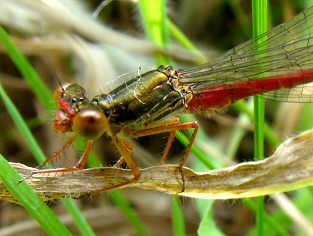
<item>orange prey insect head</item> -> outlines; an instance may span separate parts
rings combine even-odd
[[[56,112],[55,120],[52,125],[53,129],[58,132],[64,133],[70,131],[72,131],[72,127],[73,119],[77,113],[81,110],[82,106],[83,107],[90,102],[85,96],[85,90],[81,86],[74,84],[67,84],[63,85],[59,84],[61,85],[55,90],[54,95],[54,99],[59,108]]]
[[[57,131],[55,132],[65,133],[72,130],[72,121],[70,117],[68,115],[65,110],[61,109],[58,109],[56,112],[55,120],[53,121],[52,126],[53,130]]]
[[[72,84],[66,84],[62,85],[60,82],[60,86],[56,89],[55,90],[53,95],[54,101],[60,108],[56,111],[56,114],[55,119],[52,124],[52,128],[56,131],[61,133],[65,133],[66,132],[71,131],[71,129],[72,123],[71,118],[67,112],[65,108],[64,110],[62,103],[63,105],[62,99],[64,96],[66,92],[66,88],[70,86]]]

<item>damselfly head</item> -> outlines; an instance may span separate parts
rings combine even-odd
[[[85,90],[80,85],[71,83],[68,83],[61,85],[54,91],[54,99],[58,106],[62,100],[65,100],[70,103],[72,99],[76,100],[73,102],[81,101],[85,99],[86,99],[85,94]]]

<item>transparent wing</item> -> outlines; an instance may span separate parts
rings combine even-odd
[[[300,71],[300,72],[313,67],[313,7],[307,9],[289,21],[276,27],[268,32],[255,39],[253,39],[234,48],[225,53],[214,62],[210,64],[206,64],[182,71],[182,75],[181,82],[193,86],[195,91],[212,86],[231,84],[252,80],[261,79],[284,74]],[[295,90],[284,89],[279,91],[267,93],[264,97],[277,100],[274,96],[279,96],[287,95],[296,97]],[[308,89],[308,85],[302,85],[302,90]],[[303,92],[303,96],[307,96]]]
[[[265,99],[278,101],[283,102],[308,103],[312,103],[313,101],[313,83],[311,83],[304,85],[300,85],[290,89],[284,89],[276,90],[262,94],[262,95]]]

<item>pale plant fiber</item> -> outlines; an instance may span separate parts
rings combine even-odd
[[[181,171],[177,165],[163,165],[147,168],[141,170],[141,176],[138,180],[134,181],[132,172],[130,170],[106,167],[87,169],[70,172],[58,172],[34,174],[29,177],[35,169],[18,163],[11,163],[21,174],[25,179],[37,192],[44,200],[53,200],[65,197],[69,197],[78,198],[91,195],[105,190],[117,188],[134,187],[165,192],[169,194],[174,194],[196,198],[225,199],[252,197],[280,192],[290,191],[307,186],[312,185],[313,181],[313,136],[313,130],[309,130],[293,138],[287,140],[281,144],[273,155],[265,160],[242,163],[221,169],[204,172],[195,172],[186,167]],[[0,182],[0,199],[15,202],[17,202],[6,189],[2,182]]]

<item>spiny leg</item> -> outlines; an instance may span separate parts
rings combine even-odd
[[[160,164],[164,164],[168,155],[169,151],[171,147],[175,137],[176,131],[173,131],[171,132],[169,137],[165,148],[163,152],[162,156],[160,160]]]
[[[163,152],[162,156],[160,160],[160,164],[164,164],[167,157],[169,151],[171,147],[175,137],[175,132],[173,132],[175,131],[171,132],[169,137],[165,148]],[[113,167],[119,168],[124,162],[125,164],[125,159],[124,161],[123,157],[120,157],[118,161],[115,163]]]
[[[179,119],[173,118],[175,119],[167,120],[163,123],[154,124],[150,126],[147,126],[139,130],[132,132],[129,136],[133,138],[145,137],[146,136],[163,133],[170,132],[170,135],[163,153],[160,162],[161,164],[165,163],[165,161],[168,155],[168,153],[173,142],[175,137],[176,131],[181,130],[194,129],[194,130],[191,136],[188,146],[187,146],[183,157],[181,161],[180,162],[180,167],[181,169],[186,162],[196,136],[198,131],[198,123],[196,122],[191,122],[179,123]],[[117,162],[114,166],[114,167],[118,167],[124,163],[125,161],[122,154],[122,156]]]
[[[140,173],[136,165],[131,158],[130,153],[132,149],[129,143],[125,140],[118,138],[114,136],[112,139],[118,150],[122,156],[124,156],[126,161],[128,165],[131,169],[133,173],[135,178],[130,180],[125,180],[125,182],[117,184],[92,192],[91,195],[106,191],[123,186],[132,182],[140,177]],[[87,161],[94,142],[93,140],[88,140],[83,154],[78,162],[75,166],[75,167],[70,168],[50,169],[36,171],[31,174],[50,173],[63,172],[65,173],[73,171],[76,171],[83,168],[85,165]]]
[[[118,161],[115,163],[113,167],[118,168],[126,161],[122,158],[124,157],[120,157]]]
[[[185,190],[185,178],[183,170],[183,166],[184,166],[187,160],[188,156],[190,152],[195,139],[198,131],[199,127],[197,122],[193,122],[192,127],[193,125],[194,130],[189,141],[189,143],[187,147],[186,148],[185,153],[182,160],[180,162],[179,166],[179,170],[181,174],[182,182],[182,187],[181,192],[183,193]]]
[[[126,162],[127,165],[131,170],[134,176],[134,179],[125,180],[124,182],[117,184],[98,190],[91,193],[91,195],[93,195],[106,191],[126,185],[131,183],[139,179],[141,174],[140,171],[131,156],[132,148],[131,144],[128,143],[127,140],[123,139],[123,138],[116,135],[112,136],[112,141],[118,150],[119,154],[121,154],[121,158],[119,160],[116,164],[120,163],[121,164],[125,162]],[[116,167],[116,166],[117,165],[113,166]]]
[[[127,165],[132,171],[135,177],[135,179],[138,179],[140,176],[140,172],[136,164],[131,156],[132,147],[126,140],[121,137],[117,135],[113,135],[115,136],[112,136],[112,141],[118,150],[122,157],[125,161]]]
[[[199,126],[197,122],[191,122],[179,123],[179,119],[173,118],[175,119],[167,120],[163,123],[153,124],[155,125],[145,127],[132,133],[131,133],[130,137],[135,138],[136,138],[157,134],[170,132],[170,135],[165,148],[160,162],[161,164],[165,163],[166,158],[174,140],[176,131],[181,130],[194,129],[182,160],[180,162],[180,166],[184,165],[190,152],[193,143],[197,134]],[[119,163],[122,161],[120,160],[117,162]]]
[[[92,147],[94,143],[94,140],[88,140],[87,142],[83,153],[79,160],[75,166],[76,169],[83,169],[85,166],[88,160]]]
[[[194,130],[189,141],[189,143],[187,147],[186,148],[185,153],[178,167],[181,175],[182,183],[182,187],[181,192],[185,192],[185,178],[183,170],[183,167],[186,162],[196,136],[198,131],[199,126],[197,122],[186,122],[184,123],[174,123],[170,125],[162,125],[158,127],[157,126],[140,130],[133,133],[133,137],[141,137],[145,136],[150,135],[167,132],[171,132],[170,136],[163,154],[161,160],[165,162],[165,160],[168,154],[170,148],[174,139],[176,131],[181,130],[194,129]]]
[[[51,169],[37,170],[32,173],[32,175],[35,174],[46,173],[65,172],[70,172],[78,170],[83,169],[86,164],[90,153],[93,145],[94,144],[94,140],[88,140],[87,142],[83,153],[76,165],[74,167],[58,168]]]
[[[194,130],[191,136],[187,147],[186,148],[185,153],[182,160],[180,162],[181,167],[182,165],[183,167],[186,162],[188,157],[188,156],[190,152],[195,139],[198,132],[199,126],[197,122],[191,122],[190,127],[187,129],[191,128],[195,129]]]
[[[125,161],[127,165],[131,170],[134,176],[134,179],[125,180],[125,182],[117,184],[92,192],[91,195],[92,195],[106,191],[126,185],[139,179],[141,174],[140,171],[131,156],[132,148],[132,146],[123,138],[117,135],[113,135],[112,137],[112,141],[118,150],[119,154],[121,154],[121,158],[119,159],[118,163],[122,164]]]
[[[146,127],[137,131],[133,132],[131,137],[137,138],[156,134],[169,132],[171,133],[168,141],[161,158],[161,164],[165,162],[167,156],[170,148],[174,139],[176,131],[181,130],[194,129],[188,145],[185,151],[185,153],[182,160],[181,159],[180,164],[182,167],[185,163],[190,152],[193,143],[195,139],[196,135],[198,131],[198,123],[196,122],[187,122],[183,123],[177,123],[162,125],[161,123],[160,126]]]
[[[118,168],[124,163],[125,163],[125,161],[122,155],[116,163],[115,163],[113,167]],[[131,153],[132,152],[132,148],[130,144],[127,142],[127,146],[126,143],[124,147],[126,148],[126,149],[128,153]]]
[[[158,127],[163,126],[161,127],[169,125],[177,124],[179,123],[179,119],[175,117],[168,119],[161,122],[151,124],[140,129],[141,131],[146,129],[150,130],[156,128],[160,128]],[[166,146],[163,152],[160,162],[162,164],[164,164],[169,150],[171,146],[175,136],[175,132],[171,132],[171,133]],[[120,157],[113,167],[119,168],[125,161],[123,158],[124,157]],[[149,136],[148,135],[144,135],[140,136],[137,137],[132,134],[137,132],[137,129],[136,131],[130,132],[130,137],[136,138],[145,136]]]
[[[71,145],[72,145],[72,144],[77,137],[77,135],[75,134],[73,134],[60,150],[55,153],[44,161],[44,162],[37,166],[37,170],[39,168],[45,167],[44,166],[51,162],[62,154],[65,150],[67,148]]]

